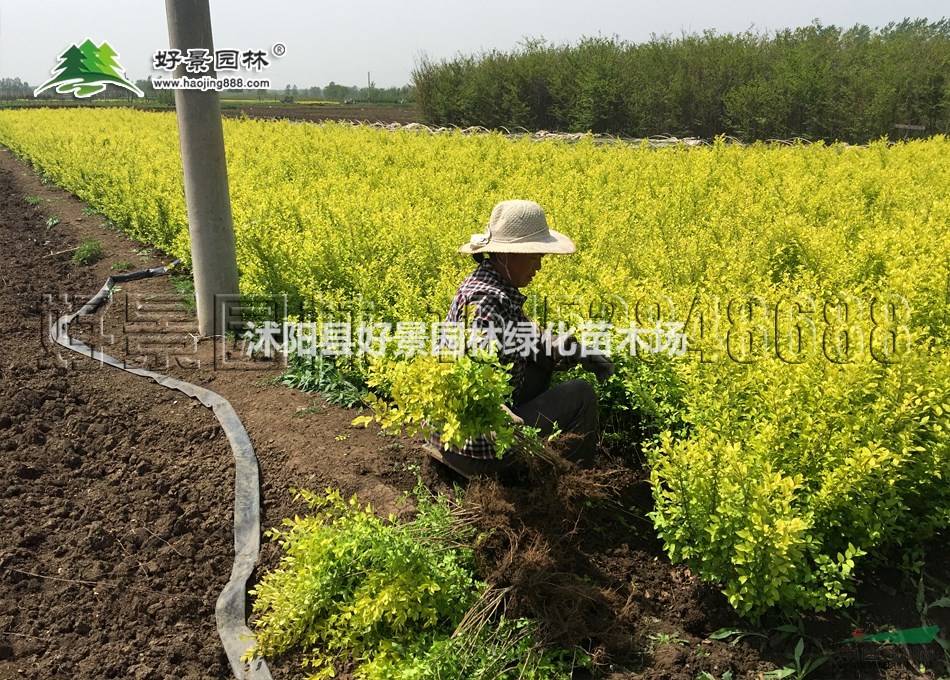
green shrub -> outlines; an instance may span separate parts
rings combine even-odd
[[[87,239],[81,243],[75,252],[72,258],[72,262],[82,265],[90,265],[101,260],[104,256],[104,252],[101,243],[94,239]]]
[[[286,552],[279,568],[267,575],[254,590],[254,610],[260,614],[256,653],[267,656],[296,647],[303,648],[305,662],[315,678],[333,676],[334,663],[351,659],[357,663],[402,659],[408,650],[425,642],[432,643],[439,631],[452,630],[477,594],[471,571],[471,551],[460,548],[449,549],[451,520],[447,504],[431,504],[422,507],[415,524],[400,526],[377,518],[369,506],[361,507],[355,497],[345,502],[335,490],[322,497],[301,490],[296,496],[305,500],[316,514],[284,521],[286,529],[267,532]]]
[[[469,439],[493,432],[495,449],[499,456],[512,446],[516,437],[515,429],[508,416],[499,406],[507,401],[512,389],[507,372],[497,357],[483,354],[478,356],[462,356],[454,360],[432,355],[418,355],[407,360],[383,358],[371,366],[368,384],[384,396],[370,395],[366,398],[375,411],[375,415],[356,418],[354,424],[365,424],[377,419],[385,429],[401,429],[412,435],[437,426],[444,442],[460,447]]]
[[[871,362],[837,365],[820,359],[797,365],[762,362],[756,366],[708,365],[687,375],[686,419],[696,428],[679,440],[666,433],[650,451],[655,508],[652,518],[671,558],[692,565],[705,579],[723,583],[730,603],[743,615],[754,618],[773,606],[789,610],[820,610],[847,605],[856,563],[886,558],[888,551],[924,540],[950,522],[950,392],[950,364],[939,360],[939,351],[920,343],[894,364]]]

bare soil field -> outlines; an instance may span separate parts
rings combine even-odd
[[[4,480],[0,518],[0,678],[229,678],[230,671],[215,630],[214,603],[230,572],[232,559],[233,467],[231,450],[214,416],[197,402],[149,381],[52,347],[45,331],[53,315],[86,302],[113,272],[166,265],[172,258],[124,238],[73,196],[46,184],[5,149],[0,149],[0,280],[0,468]],[[303,510],[292,502],[290,488],[336,489],[370,503],[381,515],[412,513],[411,504],[400,501],[420,476],[432,490],[451,493],[458,484],[465,500],[479,509],[479,524],[489,537],[476,554],[483,579],[510,590],[509,613],[537,618],[549,642],[583,647],[593,655],[605,677],[668,678],[754,678],[789,663],[795,639],[712,640],[709,635],[723,627],[753,628],[736,618],[719,589],[666,558],[646,516],[652,506],[647,474],[634,450],[600,450],[597,471],[538,469],[518,485],[503,488],[490,480],[468,484],[427,457],[417,441],[350,425],[357,412],[332,406],[320,397],[276,385],[281,362],[241,360],[216,365],[213,343],[203,339],[171,364],[146,366],[212,389],[231,401],[248,432],[261,465],[264,528]],[[811,655],[823,648],[830,659],[809,678],[936,678],[945,658],[937,645],[846,649],[835,643],[850,636],[855,619],[866,630],[920,626],[913,584],[897,570],[866,574],[857,596],[861,607],[848,615],[812,616],[802,622]],[[169,277],[125,283],[98,315],[75,332],[113,355],[141,365],[129,299],[181,299]],[[72,263],[72,250],[88,237],[100,240],[106,257],[93,266]],[[950,583],[945,541],[932,549],[932,576]],[[296,658],[267,659],[275,678],[300,678]],[[264,542],[258,573],[276,565],[279,555],[275,546]],[[945,634],[950,625],[944,610],[932,611]],[[762,622],[766,630],[789,620]]]

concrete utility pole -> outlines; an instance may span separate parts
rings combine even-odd
[[[239,293],[235,243],[230,202],[219,97],[218,92],[176,89],[175,96],[191,247],[200,335],[204,336],[225,334],[225,315],[219,307],[215,315],[216,295],[234,296]],[[165,0],[169,37],[169,47],[187,55],[189,49],[206,49],[209,56],[214,56],[209,1],[205,0]],[[175,70],[174,76],[179,78],[186,75],[183,64]],[[216,77],[215,71],[211,70],[200,76]]]

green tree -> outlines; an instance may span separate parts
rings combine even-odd
[[[332,80],[327,86],[323,88],[323,96],[327,99],[333,101],[342,102],[348,98],[350,88],[334,83]]]
[[[815,22],[809,26],[766,34],[718,34],[712,31],[678,37],[654,36],[644,44],[628,44],[616,38],[584,38],[575,46],[555,46],[531,40],[510,53],[494,51],[437,62],[422,56],[413,72],[413,86],[424,121],[431,124],[603,132],[641,136],[665,134],[711,137],[724,133],[748,140],[797,137],[862,143],[894,132],[895,123],[926,125],[927,134],[950,132],[950,21],[904,20],[878,30],[859,25],[847,30]]]

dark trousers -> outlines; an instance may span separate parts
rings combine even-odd
[[[522,418],[527,426],[538,428],[543,439],[559,428],[561,433],[575,435],[567,439],[561,453],[568,459],[583,465],[591,463],[596,445],[598,429],[598,413],[596,395],[590,383],[582,379],[575,379],[550,387],[552,370],[530,361],[526,366],[522,387],[514,396],[513,412]],[[448,451],[441,452],[447,464],[466,476],[500,473],[510,468],[518,457],[516,450],[510,450],[503,458],[479,459]]]

